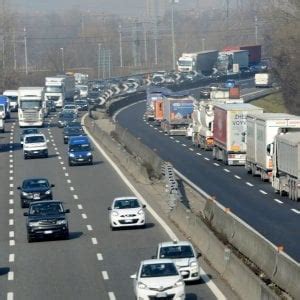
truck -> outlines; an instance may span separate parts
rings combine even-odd
[[[246,159],[246,144],[247,122],[246,123],[247,114],[252,113],[262,113],[263,109],[253,105],[245,103],[233,103],[230,104],[216,104],[214,108],[213,137],[214,141],[213,152],[213,158],[222,161],[226,164],[231,165],[245,165]]]
[[[216,64],[217,70],[225,74],[227,74],[238,73],[241,69],[250,67],[249,66],[249,52],[246,50],[230,50],[232,51],[227,51],[219,52],[218,59]]]
[[[300,131],[300,117],[293,115],[281,113],[265,113],[261,114],[249,114],[247,117],[247,150],[245,167],[248,172],[254,176],[259,175],[263,181],[271,181],[272,172],[273,168],[272,157],[268,151],[270,147],[274,142],[276,135],[281,133]]]
[[[5,119],[9,119],[10,117],[10,101],[8,97],[3,95],[0,95],[0,118]]]
[[[242,50],[247,50],[248,52],[249,66],[251,66],[259,64],[261,62],[261,58],[262,46],[258,44],[256,45],[247,45],[231,46],[227,46],[223,48],[223,51]]]
[[[3,95],[9,98],[10,104],[10,111],[13,112],[17,112],[18,110],[18,91],[16,90],[5,90],[3,93]]]
[[[168,89],[163,87],[154,87],[152,86],[147,89],[147,91],[146,110],[145,114],[146,118],[148,121],[152,121],[156,120],[157,121],[161,121],[163,115],[162,114],[162,107],[163,99],[164,95],[167,95],[171,93],[171,90]]]
[[[191,121],[191,115],[193,111],[193,107],[194,97],[185,92],[178,92],[177,93],[173,93],[164,96],[163,105],[163,119],[161,122],[161,127],[164,132],[170,135],[186,135],[186,130],[188,126]]]
[[[76,84],[87,84],[89,75],[88,74],[78,73],[74,73],[75,83]]]
[[[213,69],[218,57],[218,50],[206,50],[208,51],[203,51],[192,53],[183,53],[181,57],[179,58],[177,63],[178,71],[181,72],[190,72],[194,71],[200,73],[204,75],[209,75],[212,73]]]
[[[74,96],[75,92],[75,80],[74,76],[68,75],[55,75],[57,76],[50,77],[46,77],[45,80],[45,100],[51,100],[55,101],[56,107],[63,107],[64,105],[65,100],[72,100]]]
[[[18,118],[20,127],[42,127],[44,123],[44,112],[43,108],[44,98],[44,87],[20,87],[18,90]]]
[[[255,76],[255,87],[258,88],[263,87],[265,88],[272,87],[272,83],[271,74],[269,73],[256,73]]]
[[[272,156],[273,169],[272,174],[271,181],[274,191],[282,196],[288,194],[289,199],[295,201],[299,201],[300,189],[300,132],[287,132],[285,135],[284,133],[276,135],[274,142],[269,149]]]
[[[1,118],[0,119],[0,130],[3,134],[5,131],[5,120]]]
[[[199,147],[206,150],[212,150],[214,142],[213,141],[213,128],[214,114],[213,109],[215,104],[226,103],[243,103],[243,98],[240,98],[240,92],[239,87],[236,87],[228,89],[215,89],[210,92],[210,99],[202,100],[204,99],[195,100],[193,109],[192,118],[193,129],[192,130],[192,141],[194,146]]]

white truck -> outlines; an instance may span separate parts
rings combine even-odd
[[[240,69],[247,68],[249,67],[249,51],[245,50],[233,50],[231,51],[227,51],[219,52],[218,60],[216,65],[218,70],[226,74],[238,73]],[[237,66],[239,67],[235,69],[236,65]]]
[[[3,93],[3,95],[8,97],[10,101],[10,111],[18,112],[16,111],[18,111],[18,90],[5,90]]]
[[[178,71],[181,72],[191,72],[193,71],[201,73],[205,75],[207,75],[211,74],[218,57],[218,50],[206,50],[208,51],[204,51],[192,53],[183,53],[181,57],[179,58],[177,63]]]
[[[229,165],[245,165],[246,157],[246,144],[247,122],[246,123],[247,114],[252,113],[262,113],[263,109],[253,105],[245,103],[236,104],[215,104],[214,109],[213,136],[214,140],[213,153],[213,158],[224,162]]]
[[[0,118],[0,130],[3,134],[5,131],[5,120],[2,118]]]
[[[245,169],[254,176],[259,175],[263,181],[271,181],[272,172],[273,168],[272,157],[269,151],[268,151],[274,142],[276,135],[282,132],[296,131],[300,131],[300,117],[288,114],[278,113],[265,113],[261,114],[249,114],[247,117],[247,149]]]
[[[270,147],[270,152],[272,155],[273,159],[272,186],[274,188],[275,192],[279,192],[280,195],[288,194],[289,198],[294,201],[298,201],[300,194],[300,132],[289,132],[285,134],[278,134],[275,138],[274,142],[273,147]]]
[[[43,108],[44,98],[44,87],[20,87],[18,90],[18,119],[20,127],[42,127],[44,123],[44,112]]]
[[[89,75],[88,74],[78,73],[74,73],[75,83],[78,84],[87,84]]]
[[[267,73],[256,73],[255,76],[255,87],[259,88],[260,87],[272,87],[272,85],[271,74]]]
[[[72,100],[74,96],[75,92],[75,80],[74,76],[66,75],[58,75],[56,76],[50,77],[46,77],[45,80],[45,100],[51,100],[55,101],[56,107],[63,107],[64,105],[65,100]]]

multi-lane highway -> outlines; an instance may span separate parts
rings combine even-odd
[[[300,261],[300,246],[298,242],[300,237],[300,233],[298,229],[300,219],[300,203],[293,202],[287,198],[274,194],[271,184],[262,182],[257,178],[248,175],[244,167],[232,166],[233,167],[223,165],[223,163],[213,160],[211,152],[201,150],[193,147],[191,142],[184,137],[177,137],[167,136],[155,125],[146,121],[143,116],[145,109],[145,103],[141,102],[120,111],[116,118],[119,123],[133,134],[138,137],[147,145],[151,148],[156,150],[159,155],[165,160],[172,162],[175,168],[206,192],[216,197],[219,202],[228,207],[237,215],[275,244],[284,246],[285,251],[295,259]],[[243,94],[253,93],[255,89],[251,87],[251,83],[247,83],[245,88]]]
[[[20,130],[14,118],[7,125],[7,132],[1,135],[0,164],[1,195],[0,210],[0,299],[52,299],[134,299],[132,280],[128,277],[135,272],[141,260],[150,258],[154,254],[156,245],[160,242],[171,239],[156,219],[147,212],[148,226],[144,229],[138,229],[110,231],[107,208],[115,196],[132,195],[130,190],[116,173],[108,162],[95,148],[94,155],[95,165],[88,166],[69,167],[67,163],[67,146],[63,144],[62,130],[55,126],[55,117],[49,118],[49,126],[40,130],[49,138],[49,158],[24,160],[22,150],[19,141]],[[54,198],[63,201],[65,207],[71,210],[69,216],[70,240],[50,240],[31,243],[27,243],[25,223],[24,209],[21,209],[17,187],[26,178],[40,176],[48,178],[51,183],[55,184],[54,191]],[[217,299],[206,284],[187,285],[187,299]],[[145,129],[146,136],[150,132],[148,125],[139,119],[140,127]],[[142,114],[142,107],[136,107]]]

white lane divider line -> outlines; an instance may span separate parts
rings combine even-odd
[[[72,191],[74,191],[74,187],[71,186],[70,189]]]
[[[14,238],[15,234],[14,231],[9,231],[9,238]]]
[[[153,128],[153,125],[151,125],[149,126]]]
[[[96,238],[94,236],[92,239],[91,237],[92,244],[96,245],[97,243],[98,245],[98,242]]]
[[[12,184],[11,182],[9,185],[10,188],[13,188],[14,186],[13,182]]]
[[[178,140],[176,140],[176,143],[180,143],[180,141]]]
[[[65,163],[62,161],[59,163],[62,165]]]
[[[14,195],[14,191],[9,191],[9,195]]]
[[[158,130],[157,126],[156,128],[155,126],[154,130]]]
[[[8,274],[8,279],[9,281],[13,281],[14,279],[14,272],[13,271],[9,271]]]
[[[104,260],[103,259],[103,257],[101,253],[97,253],[97,259],[100,261]]]
[[[78,196],[77,195],[73,195],[73,198],[77,200],[78,198]]]
[[[246,183],[248,186],[252,187],[255,186],[251,183],[250,182],[246,182]]]
[[[56,155],[60,155],[60,152],[56,151]]]
[[[161,133],[164,131],[160,130],[158,131]]]
[[[108,292],[109,300],[116,300],[116,298],[113,292]]]
[[[166,136],[168,136],[168,134],[166,133],[163,134]]]
[[[15,254],[11,254],[13,253],[9,254],[9,262],[11,263],[15,261]]]
[[[268,193],[263,190],[259,190],[260,192],[261,193],[265,195]]]
[[[198,152],[197,151],[196,155],[201,156],[202,156],[202,154]]]
[[[104,280],[109,280],[109,277],[107,271],[102,271],[102,275]]]
[[[13,168],[13,165],[11,164],[8,166],[11,168]]]
[[[13,170],[9,170],[9,173],[12,174],[15,172]]]
[[[67,179],[67,183],[71,184],[71,180],[69,179]]]
[[[14,224],[14,219],[9,219],[9,226],[13,226]]]
[[[9,178],[10,181],[13,181],[14,179],[13,175],[12,177],[11,175]]]
[[[12,162],[15,160],[11,159],[9,161],[10,163],[14,163]]]
[[[83,213],[82,215],[81,213],[81,215],[83,219],[87,219],[87,215]]]
[[[218,167],[219,166],[221,166],[217,163],[214,163],[214,165]]]
[[[194,151],[194,149],[193,148],[189,148],[190,151]]]
[[[12,207],[10,210],[9,208],[9,213],[10,215],[14,214],[14,209]]]
[[[8,156],[11,158],[13,158],[13,155],[11,154]]]
[[[237,179],[241,179],[241,177],[237,175],[235,175],[233,176]]]
[[[61,160],[63,158],[60,156],[58,156],[58,159]]]
[[[9,246],[15,246],[15,240],[9,240]]]
[[[210,159],[206,157],[203,158],[208,161],[210,160]]]
[[[13,153],[13,150],[9,150],[9,153]],[[11,146],[10,148],[12,148]]]
[[[56,151],[58,151],[58,148],[56,147],[53,149]]]
[[[66,170],[66,167],[63,166],[62,169],[65,170]]]
[[[278,204],[282,204],[284,203],[280,200],[275,198],[274,201],[278,203]]]
[[[88,231],[92,231],[93,229],[91,225],[86,225]]]
[[[223,170],[228,173],[230,173],[230,170],[224,168]]]
[[[79,210],[82,210],[83,208],[84,207],[80,204],[77,205],[77,206]]]
[[[300,214],[300,211],[296,209],[292,209],[290,210],[297,214]]]
[[[68,177],[70,175],[67,173],[65,173],[65,176]]]
[[[174,140],[174,137],[170,136],[172,137],[168,137],[173,140]]]

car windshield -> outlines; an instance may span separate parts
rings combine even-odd
[[[60,214],[64,212],[63,206],[59,203],[37,203],[31,205],[30,208],[29,214],[32,215],[53,215]]]
[[[18,100],[18,96],[6,96],[11,100],[9,101],[16,102]]]
[[[162,247],[160,250],[159,257],[162,258],[178,259],[181,258],[190,258],[194,257],[194,254],[192,249],[191,246],[187,245],[176,245],[172,246]]]
[[[69,148],[70,152],[85,151],[90,151],[91,149],[89,144],[73,144],[69,146]]]
[[[22,134],[24,135],[29,134],[34,134],[38,133],[38,129],[34,128],[29,128],[31,129],[27,129],[23,130]]]
[[[124,200],[116,200],[114,204],[114,208],[117,209],[125,209],[136,208],[140,207],[139,202],[135,199],[128,199]]]
[[[76,128],[81,127],[81,123],[79,122],[71,122],[67,124],[67,128],[72,127],[78,127]]]
[[[65,133],[65,134],[69,135],[73,135],[77,134],[79,135],[84,133],[82,129],[78,127],[66,127],[64,131]]]
[[[142,266],[141,274],[141,278],[154,277],[174,276],[178,275],[178,272],[174,264],[172,263],[157,263],[155,264],[146,264]]]
[[[76,103],[74,104],[79,105],[87,105],[87,101],[81,100],[79,100],[74,102]]]
[[[76,106],[74,105],[66,105],[65,104],[64,109],[70,109],[71,110],[76,109]]]
[[[72,113],[65,113],[61,114],[59,118],[61,119],[65,119],[63,120],[68,119],[75,119],[75,115]]]
[[[49,188],[49,184],[47,180],[43,179],[32,179],[28,180],[25,180],[23,183],[22,188],[25,189],[42,188]]]
[[[28,136],[27,138],[26,136],[25,143],[40,143],[45,142],[45,140],[44,136]]]

